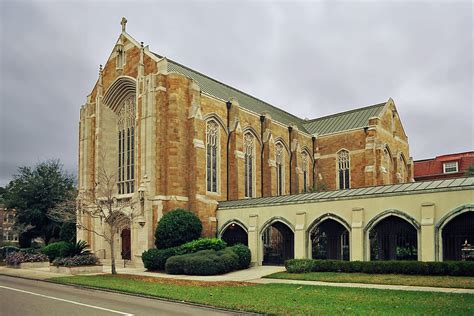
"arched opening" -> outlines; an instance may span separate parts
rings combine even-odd
[[[220,238],[226,242],[228,246],[232,246],[236,244],[243,244],[247,246],[248,246],[248,237],[247,233],[241,226],[234,223],[233,223],[226,227]]]
[[[417,260],[418,256],[417,251],[417,230],[413,225],[398,216],[390,215],[377,223],[369,232],[370,250],[370,260]]]
[[[451,260],[462,260],[462,251],[461,253],[462,245],[467,241],[470,245],[474,244],[474,211],[468,211],[458,215],[446,224],[442,230],[442,236],[443,258],[444,261]]]
[[[349,260],[349,231],[342,224],[335,220],[328,218],[313,228],[310,234],[312,257],[314,259],[346,260]]]
[[[129,228],[124,228],[121,232],[121,256],[123,260],[131,260],[131,232]]]
[[[281,222],[275,222],[264,230],[262,234],[263,250],[263,265],[280,265],[284,264],[285,260],[294,258],[294,233],[288,226]]]

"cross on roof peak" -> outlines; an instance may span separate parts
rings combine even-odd
[[[125,32],[126,31],[126,27],[127,19],[124,17],[122,17],[121,22],[122,28],[122,32]]]

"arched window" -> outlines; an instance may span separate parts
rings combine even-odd
[[[245,156],[244,167],[245,197],[254,197],[254,170],[255,154],[254,156],[255,148],[255,138],[251,132],[244,134],[244,152]]]
[[[346,150],[342,150],[337,153],[338,164],[338,177],[339,189],[349,189],[350,187],[350,165],[349,152]]]
[[[124,100],[118,113],[117,127],[118,131],[118,193],[121,194],[134,193],[134,168],[135,140],[134,136],[135,118],[135,96],[130,96]]]
[[[383,183],[384,184],[391,184],[391,156],[389,151],[387,147],[385,147],[383,151],[382,171]]]
[[[301,168],[303,176],[303,192],[308,192],[308,185],[309,181],[308,176],[308,164],[309,160],[308,158],[308,154],[305,150],[301,153],[302,157],[302,164]]]
[[[283,195],[284,193],[284,184],[285,186],[284,179],[284,148],[283,144],[279,142],[280,143],[276,143],[275,148],[276,160],[275,158],[276,163],[277,183],[277,195]]]
[[[219,127],[218,123],[213,120],[207,121],[206,132],[206,168],[207,190],[209,192],[218,192],[218,165],[219,143]]]

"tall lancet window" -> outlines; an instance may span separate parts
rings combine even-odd
[[[130,96],[123,101],[118,114],[118,125],[117,123],[118,131],[118,193],[123,194],[134,193],[134,180],[135,172],[134,168],[135,156],[134,158],[135,150],[135,100],[134,96]]]
[[[383,151],[382,171],[383,183],[384,184],[391,184],[391,156],[389,151],[386,146]]]
[[[206,171],[207,191],[218,193],[218,165],[219,143],[219,125],[213,120],[207,121],[206,132]]]
[[[338,163],[338,177],[339,189],[349,189],[350,187],[350,165],[349,152],[346,150],[340,150],[337,155]]]
[[[276,160],[275,158],[276,163],[277,183],[277,195],[283,195],[284,193],[284,184],[285,186],[284,179],[284,147],[281,143],[277,143],[275,146]]]
[[[305,151],[303,151],[302,154],[302,165],[301,167],[303,175],[303,192],[308,192],[308,164],[309,160],[308,157],[308,153]]]
[[[244,167],[244,171],[245,193],[245,197],[254,197],[254,166],[255,154],[254,156],[255,148],[255,137],[250,133],[246,133],[244,136],[244,152],[245,156]]]

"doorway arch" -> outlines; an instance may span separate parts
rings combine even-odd
[[[224,224],[224,228],[219,237],[226,242],[228,246],[232,246],[236,244],[242,244],[248,247],[248,236],[247,229],[241,224],[237,221],[232,221],[225,225]]]
[[[120,236],[121,236],[121,258],[124,260],[131,260],[131,232],[129,227],[122,229]]]
[[[443,261],[452,260],[462,260],[461,250],[464,243],[474,244],[474,208],[469,206],[456,209],[440,221],[438,228],[441,241],[441,252]]]
[[[283,265],[286,260],[294,258],[294,230],[284,220],[275,219],[268,222],[261,231],[261,237],[263,249],[263,265]]]
[[[320,219],[315,220],[309,230],[310,251],[312,259],[348,260],[350,259],[350,246],[349,242],[350,238],[350,227],[342,220],[329,214]]]

